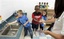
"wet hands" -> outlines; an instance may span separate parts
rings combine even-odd
[[[22,24],[25,26],[26,26],[26,24]]]
[[[40,23],[44,23],[45,22],[42,18],[39,22]]]

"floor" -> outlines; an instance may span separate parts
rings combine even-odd
[[[38,35],[36,37],[34,33],[33,35],[33,39],[51,39],[51,36],[49,35],[45,35],[43,32],[40,36],[39,33],[40,32],[35,33]],[[26,36],[26,37],[23,38],[25,39],[31,39],[30,36]],[[21,37],[20,35],[20,39],[23,39]],[[48,28],[47,26],[45,30]]]
[[[49,35],[45,35],[44,32],[41,36],[37,34],[39,36],[33,36],[33,39],[51,39],[51,36]],[[27,36],[23,39],[31,39],[30,36]]]

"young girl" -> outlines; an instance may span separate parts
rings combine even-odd
[[[53,37],[50,39],[64,39],[64,0],[55,0],[55,10],[54,8],[55,12],[55,19],[51,20],[49,20],[53,22],[54,20],[54,25],[52,29],[52,32],[47,30],[43,31],[44,33],[49,35]],[[56,20],[56,18],[57,18],[57,19]]]
[[[45,22],[47,18],[47,16],[45,15],[47,15],[45,11],[42,11],[42,17],[40,21],[39,20],[40,24],[40,36],[41,34],[43,29],[46,23]]]

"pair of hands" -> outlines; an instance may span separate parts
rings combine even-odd
[[[22,24],[25,26],[26,26],[26,24]]]
[[[44,23],[45,22],[42,18],[39,22],[40,23]]]

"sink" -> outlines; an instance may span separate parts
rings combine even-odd
[[[10,27],[7,27],[2,33],[1,35],[8,35],[6,34],[10,31]]]
[[[5,35],[12,36],[16,35],[18,30],[20,26],[18,25],[13,25],[9,26],[2,31],[1,35]]]

